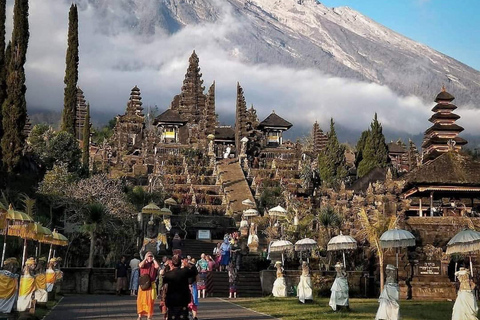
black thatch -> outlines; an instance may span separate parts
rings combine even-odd
[[[433,131],[445,131],[460,132],[464,130],[464,128],[454,123],[449,124],[445,124],[443,125],[439,123],[435,123],[434,125],[429,128],[425,131],[425,134],[428,134]]]
[[[406,181],[406,189],[416,185],[426,184],[433,185],[455,185],[459,186],[463,185],[468,186],[480,186],[480,162],[472,159],[470,156],[453,151],[442,154],[435,159],[416,168],[402,177],[402,179]]]
[[[453,104],[449,103],[451,104],[439,104],[435,105],[432,109],[433,112],[438,112],[440,110],[453,110],[457,109],[457,106]]]
[[[397,144],[398,143],[392,142],[387,144],[389,154],[390,153],[406,153],[407,151],[405,146]]]
[[[154,124],[155,125],[159,123],[159,122],[168,123],[183,123],[183,124],[187,123],[187,121],[181,118],[181,117],[178,112],[175,111],[171,109],[167,109],[167,110],[155,118],[153,125]]]
[[[215,140],[228,140],[235,141],[235,132],[232,127],[216,127],[215,130]]]
[[[436,136],[429,139],[422,144],[422,148],[425,148],[433,144],[449,145],[448,144],[449,140],[454,140],[456,145],[464,145],[468,143],[468,141],[458,136],[452,139],[450,138],[443,138]]]
[[[429,120],[431,122],[435,122],[435,120],[442,120],[446,119],[453,120],[457,120],[461,117],[460,116],[454,113],[447,113],[449,114],[441,113],[434,113]]]
[[[383,182],[386,178],[386,174],[388,169],[377,167],[373,169],[368,173],[362,177],[356,180],[349,188],[350,189],[355,191],[355,193],[361,193],[361,192],[365,193],[370,183],[374,183],[378,181]]]
[[[258,128],[261,129],[265,127],[278,127],[282,128],[285,127],[288,129],[293,126],[292,124],[279,116],[276,113],[272,112],[269,116],[258,125]]]
[[[456,98],[454,96],[447,92],[443,90],[436,96],[435,102],[442,101],[452,101]]]

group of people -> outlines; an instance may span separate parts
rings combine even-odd
[[[297,286],[297,296],[300,302],[304,303],[313,301],[313,290],[312,283],[310,275],[310,270],[307,262],[303,261],[302,264],[302,273],[300,277],[299,282]],[[287,288],[285,279],[283,273],[283,269],[282,264],[279,260],[275,263],[276,271],[276,279],[273,285],[272,292],[273,297],[287,297]]]
[[[22,270],[20,270],[20,262],[14,257],[4,260],[3,268],[0,272],[0,313],[9,313],[14,309],[18,311],[25,311],[29,309],[34,308],[36,303],[48,303],[48,293],[53,291],[55,284],[63,279],[63,274],[59,269],[60,258],[51,258],[47,265],[47,258],[41,257],[37,259],[32,257],[26,260]],[[17,282],[20,277],[20,283]]]
[[[215,269],[211,270],[228,271],[228,267],[231,263],[238,272],[241,268],[242,254],[242,249],[239,243],[239,236],[237,232],[233,232],[235,233],[225,235],[223,242],[217,244],[213,251],[213,255],[215,256]]]

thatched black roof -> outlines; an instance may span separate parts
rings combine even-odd
[[[370,183],[374,183],[378,181],[383,182],[386,178],[387,168],[382,168],[376,167],[364,176],[356,180],[348,189],[354,190],[356,194],[357,193],[366,192],[367,189]]]
[[[443,89],[436,97],[435,102],[442,101],[452,101],[456,98],[454,96],[447,92]]]
[[[280,128],[285,127],[288,129],[293,126],[292,124],[279,116],[274,112],[272,112],[269,116],[258,125],[258,128],[261,129],[265,127],[278,127]]]
[[[480,186],[480,161],[473,160],[470,156],[457,152],[452,151],[442,154],[433,160],[422,165],[416,168],[402,177],[402,179],[406,181],[406,187],[425,184],[432,185],[460,185],[471,186],[473,185]]]
[[[398,144],[394,142],[391,142],[387,144],[389,154],[390,153],[406,153],[407,151],[405,146]]]
[[[226,140],[235,141],[235,132],[232,127],[216,127],[215,130],[215,140]]]
[[[427,134],[433,131],[445,131],[460,132],[464,130],[464,128],[454,123],[449,124],[445,124],[435,123],[434,125],[429,128],[425,131],[425,134]]]
[[[460,116],[454,113],[447,113],[449,114],[441,113],[434,113],[429,120],[430,122],[434,122],[436,120],[442,120],[446,119],[453,120],[457,120],[461,117]]]
[[[433,112],[438,112],[440,110],[453,110],[457,109],[457,106],[453,104],[449,103],[450,104],[436,104],[432,109]]]
[[[184,120],[183,120],[177,111],[175,111],[171,109],[167,109],[167,110],[155,118],[153,125],[154,124],[155,125],[159,123],[159,122],[168,123],[182,123],[184,124],[188,122]]]
[[[433,137],[427,140],[422,144],[422,148],[425,148],[433,144],[448,145],[448,143],[450,140],[454,140],[456,145],[464,145],[468,143],[468,141],[458,136],[452,139],[453,138],[443,138],[436,136]]]

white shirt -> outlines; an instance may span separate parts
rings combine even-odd
[[[134,258],[130,261],[129,265],[132,271],[139,268],[139,265],[141,261],[138,259]]]

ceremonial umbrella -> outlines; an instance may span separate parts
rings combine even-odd
[[[281,217],[285,217],[287,215],[287,211],[282,207],[279,205],[269,210],[268,211],[269,215],[272,216]]]
[[[243,215],[246,217],[251,217],[260,215],[259,214],[259,212],[255,209],[248,209],[243,211]]]
[[[252,200],[248,199],[246,199],[242,201],[242,204],[248,206],[254,207],[255,205],[255,204]]]
[[[165,207],[160,210],[162,215],[166,216],[170,216],[172,215],[172,211],[169,209]]]
[[[20,211],[14,210],[11,204],[10,205],[6,215],[6,226],[4,232],[4,242],[2,256],[1,265],[3,268],[4,257],[5,259],[6,243],[6,239],[7,235],[15,236],[20,237],[26,239],[28,228],[33,222],[33,219],[29,215],[25,213]],[[23,264],[23,258],[22,263]]]
[[[474,230],[469,229],[465,229],[456,234],[447,244],[446,252],[448,255],[456,253],[471,253],[480,250],[480,233]],[[470,255],[470,270],[473,278],[473,268],[471,259]]]
[[[59,233],[58,233],[56,229],[55,228],[50,239],[47,240],[46,243],[50,243],[50,249],[48,259],[49,262],[52,255],[52,248],[53,245],[66,246],[68,245],[68,238],[67,238],[63,235]],[[55,256],[55,252],[53,255],[54,256]]]
[[[403,248],[411,246],[415,246],[415,242],[416,240],[414,235],[408,231],[400,229],[394,228],[396,229],[388,230],[381,235],[380,240],[380,246],[382,249],[389,248],[396,248],[396,266],[398,269],[398,248]]]
[[[316,241],[312,239],[308,238],[303,238],[305,239],[298,240],[295,244],[295,251],[307,251],[316,248],[318,245]],[[307,256],[307,258],[307,263],[309,260]]]
[[[164,205],[167,205],[172,206],[177,205],[177,204],[176,200],[172,198],[169,198],[164,201]]]
[[[343,235],[341,231],[340,230],[340,234],[330,239],[327,245],[327,251],[335,251],[342,250],[343,258],[343,264],[346,268],[345,250],[353,250],[357,248],[357,241],[352,237],[348,235]]]
[[[151,203],[146,206],[142,208],[142,213],[145,214],[161,214],[161,210],[155,203]]]
[[[282,265],[284,261],[284,259],[283,250],[293,249],[293,245],[290,241],[284,240],[276,240],[272,242],[271,241],[269,248],[269,253],[272,252],[282,252]]]
[[[49,238],[52,237],[52,233],[49,229],[44,227],[40,224],[36,222],[34,222],[34,224],[30,227],[26,236],[24,240],[24,247],[23,258],[25,258],[26,250],[26,240],[29,239],[40,242],[41,241],[45,241]],[[36,251],[35,256],[39,255],[38,254],[38,247],[36,247]]]

